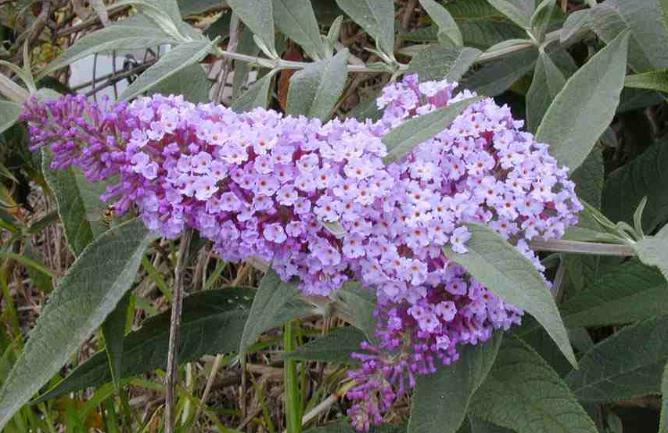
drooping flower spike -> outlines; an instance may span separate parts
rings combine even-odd
[[[335,119],[324,124],[316,119],[284,116],[272,110],[259,109],[239,114],[217,104],[192,104],[177,96],[140,98],[131,103],[94,103],[79,95],[42,103],[30,100],[22,117],[28,121],[34,149],[47,145],[54,153],[52,168],[80,167],[90,181],[111,181],[104,199],[113,203],[117,213],[136,208],[148,228],[173,239],[190,226],[212,241],[223,259],[238,262],[255,256],[270,262],[284,281],[298,276],[303,293],[328,296],[351,277],[377,294],[377,340],[363,345],[363,353],[355,354],[362,366],[349,374],[358,384],[347,393],[354,403],[348,414],[359,431],[379,422],[399,395],[414,386],[415,375],[432,373],[440,365],[457,361],[460,345],[484,343],[496,329],[506,329],[520,322],[522,311],[498,298],[442,254],[444,245],[464,253],[470,234],[463,223],[476,221],[487,224],[515,245],[540,271],[544,269],[526,242],[535,238],[550,239],[562,236],[566,227],[576,222],[576,214],[581,208],[566,170],[558,166],[545,144],[537,143],[512,116],[509,109],[487,98],[468,107],[451,125],[395,163],[384,165],[382,136],[408,119],[473,95],[467,91],[455,93],[456,84],[443,81],[419,83],[416,76],[407,76],[404,81],[386,86],[377,103],[385,112],[380,122]],[[326,227],[333,223],[344,229],[339,235]]]

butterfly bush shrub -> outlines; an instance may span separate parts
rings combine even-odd
[[[386,86],[376,103],[385,112],[378,122],[349,119],[324,122],[302,116],[285,116],[273,110],[259,109],[239,114],[218,104],[193,104],[178,96],[141,97],[130,103],[93,102],[81,96],[67,96],[48,102],[30,101],[22,117],[28,122],[33,149],[47,146],[53,152],[52,169],[81,168],[90,181],[111,181],[104,197],[120,214],[136,207],[147,228],[172,239],[191,227],[212,241],[220,257],[233,262],[257,257],[269,263],[285,282],[297,276],[300,290],[306,295],[329,296],[351,277],[376,293],[377,342],[365,342],[354,356],[362,365],[348,374],[357,383],[346,395],[355,402],[348,413],[355,427],[362,431],[379,422],[398,396],[415,386],[415,376],[433,373],[438,366],[458,361],[460,347],[484,343],[496,331],[520,323],[522,311],[499,298],[443,254],[445,245],[463,254],[470,235],[465,222],[484,223],[508,240],[542,272],[543,267],[527,241],[560,238],[582,208],[566,168],[560,167],[544,145],[522,129],[523,121],[514,120],[507,106],[498,106],[490,97],[470,105],[447,127],[396,162],[387,165],[382,161],[387,152],[381,137],[409,119],[476,95],[446,81],[419,81],[415,75],[407,75],[402,81]],[[336,234],[327,224],[338,224],[343,230]]]

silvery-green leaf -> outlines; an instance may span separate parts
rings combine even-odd
[[[522,309],[529,313],[542,325],[572,365],[577,364],[567,333],[556,305],[550,291],[543,278],[532,263],[520,252],[497,233],[485,225],[470,223],[467,226],[472,236],[466,244],[467,253],[455,253],[449,246],[444,249],[445,255],[451,260],[465,268],[473,277],[484,285],[493,293],[505,301]]]
[[[201,65],[197,64],[193,64],[151,87],[147,94],[159,93],[165,95],[181,95],[187,100],[194,103],[205,103],[210,101],[209,96],[212,84]]]
[[[272,54],[276,52],[275,43],[274,16],[272,0],[228,0],[228,4],[239,17],[243,23],[249,27],[257,37],[261,39],[264,44]]]
[[[134,219],[111,229],[90,244],[81,254],[70,268],[66,276],[61,279],[29,335],[27,343],[0,390],[0,428],[5,425],[20,408],[66,363],[70,356],[102,322],[132,285],[142,257],[151,238],[141,220]]]
[[[339,7],[354,21],[367,32],[370,36],[374,38],[381,49],[387,54],[392,54],[394,49],[394,0],[335,0]]]
[[[215,45],[215,41],[200,40],[180,44],[176,46],[164,55],[153,65],[141,74],[120,96],[124,99],[130,99],[137,96],[169,78],[190,66],[197,63],[205,57]]]
[[[486,378],[496,358],[502,339],[502,333],[497,333],[492,339],[476,346],[467,346],[462,349],[460,359],[452,364],[439,367],[436,373],[418,377],[412,400],[411,413],[408,425],[408,433],[456,433],[465,419],[471,398]]]
[[[668,356],[668,315],[646,320],[624,328],[597,344],[580,359],[580,369],[573,371],[566,377],[566,381],[579,399],[588,402],[607,402],[630,399],[647,394],[656,393],[660,391],[662,373]]]
[[[591,9],[592,27],[599,37],[606,42],[611,42],[623,31],[630,30],[629,51],[628,62],[636,72],[645,72],[653,69],[668,68],[668,30],[657,0],[608,0],[598,4]]]
[[[583,162],[599,138],[608,127],[614,117],[625,77],[628,46],[628,33],[623,33],[595,55],[569,79],[557,95],[545,114],[536,134],[536,139],[540,142],[549,144],[551,153],[559,163],[574,170]]]
[[[51,157],[45,149],[42,153],[42,168],[45,178],[55,197],[59,216],[64,228],[65,237],[73,253],[78,256],[88,244],[107,229],[101,221],[106,206],[100,198],[106,189],[104,183],[93,183],[88,181],[80,170],[73,168],[69,168],[65,170],[52,170],[49,166]]]
[[[529,29],[531,25],[531,18],[533,14],[535,5],[533,0],[488,0],[488,2],[512,21],[519,26],[526,29]]]
[[[658,268],[667,281],[668,279],[668,225],[662,228],[655,236],[648,236],[638,241],[634,246],[640,260],[646,264]]]
[[[463,85],[467,88],[474,90],[481,94],[488,96],[497,96],[507,90],[522,77],[533,71],[539,51],[532,47],[512,53],[498,59],[484,63],[481,68],[465,77]]]
[[[102,53],[114,50],[128,50],[143,49],[176,42],[174,38],[148,22],[137,17],[132,17],[86,35],[79,39],[61,55],[46,66],[40,75],[43,76],[95,53]]]
[[[566,83],[566,78],[545,51],[538,55],[538,59],[529,90],[526,97],[527,105],[527,129],[530,131],[535,131],[550,105],[554,99]]]
[[[347,64],[349,53],[347,49],[343,49],[333,57],[320,60],[309,65],[291,76],[287,100],[287,114],[300,114],[325,120],[331,116],[333,109],[344,90],[347,78]]]
[[[9,101],[0,100],[0,134],[13,125],[17,121],[22,109],[21,105],[17,103]]]
[[[433,44],[425,47],[418,52],[411,60],[408,67],[408,73],[417,73],[422,81],[431,80],[440,80],[445,79],[449,81],[459,81],[481,54],[480,50],[473,48],[465,47],[461,48],[447,47],[437,44]]]
[[[464,1],[448,2],[444,4],[457,23],[462,34],[465,46],[474,47],[484,50],[495,44],[509,39],[527,37],[526,32],[509,20],[500,12],[489,4],[486,0],[468,0]]]
[[[248,111],[254,108],[259,107],[266,108],[269,102],[269,92],[274,73],[269,73],[255,82],[237,99],[232,103],[231,108],[236,112],[241,112]]]
[[[324,57],[323,42],[313,8],[310,0],[273,0],[273,8],[275,24],[282,33],[300,45],[309,56],[314,59]]]
[[[591,9],[585,9],[576,11],[569,14],[560,32],[560,42],[565,45],[570,45],[579,41],[591,30],[592,22],[591,13]]]
[[[112,312],[108,315],[103,324],[102,328],[105,344],[105,351],[107,355],[109,363],[109,368],[114,386],[119,390],[122,373],[123,349],[124,344],[126,323],[127,323],[128,311],[130,296],[129,291],[121,299]]]
[[[661,413],[660,420],[659,433],[668,433],[668,362],[665,367],[663,372],[661,385],[662,401]]]
[[[471,405],[471,414],[484,420],[519,433],[597,433],[596,426],[579,403],[567,385],[539,354],[519,339],[506,336],[497,356],[496,361],[485,381],[474,396]]]
[[[430,139],[447,128],[466,108],[472,104],[481,100],[481,97],[474,97],[452,103],[447,106],[426,114],[411,119],[403,123],[398,127],[393,129],[381,139],[386,146],[388,152],[383,161],[387,164],[394,162],[413,150],[414,147]]]
[[[438,38],[441,43],[448,43],[457,47],[461,47],[463,44],[463,40],[462,35],[456,23],[450,13],[440,4],[433,0],[420,0],[420,4],[427,12],[431,18],[438,27]]]

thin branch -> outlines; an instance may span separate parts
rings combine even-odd
[[[543,251],[582,254],[627,257],[631,257],[636,255],[634,248],[630,245],[586,242],[566,240],[534,240],[529,243],[529,247],[535,251]]]
[[[176,385],[178,374],[178,362],[177,358],[178,354],[179,336],[183,298],[184,274],[187,262],[188,253],[192,236],[192,230],[187,230],[181,237],[178,256],[174,274],[174,286],[171,313],[167,366],[165,382],[166,387],[165,410],[165,433],[174,433],[175,403]]]

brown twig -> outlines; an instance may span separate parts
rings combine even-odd
[[[177,352],[179,340],[179,336],[183,298],[184,274],[186,266],[188,253],[192,236],[192,230],[187,230],[181,237],[178,256],[174,274],[174,287],[170,323],[170,329],[167,364],[167,372],[165,382],[166,387],[165,410],[165,433],[174,433],[174,401],[176,390],[176,384],[178,376]]]

